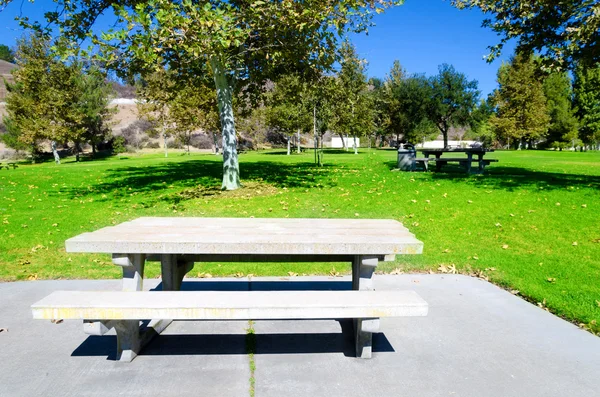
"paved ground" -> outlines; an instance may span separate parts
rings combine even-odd
[[[334,321],[256,321],[256,396],[478,396],[600,396],[600,339],[484,281],[463,276],[419,275],[396,276],[376,276],[377,289],[415,289],[430,305],[429,317],[420,318],[382,319],[381,333],[376,335],[373,360],[359,360],[352,357],[352,343],[347,323]],[[112,394],[179,396],[247,396],[249,388],[249,361],[245,351],[245,322],[175,322],[129,365],[114,362],[115,336],[91,337],[85,335],[79,322],[56,323],[31,319],[29,306],[52,291],[60,289],[120,289],[120,281],[37,281],[0,284],[0,328],[9,328],[0,334],[0,396],[103,396]],[[292,283],[276,283],[279,278],[262,278],[250,283],[244,280],[187,280],[186,289],[348,289],[348,278],[294,278]],[[146,280],[147,288],[155,287],[158,280]]]

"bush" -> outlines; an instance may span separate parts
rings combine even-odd
[[[151,142],[147,143],[145,147],[151,149],[159,149],[160,147],[159,143],[155,141],[153,142]]]
[[[126,148],[125,146],[126,142],[125,140],[122,136],[118,136],[113,138],[112,143],[112,152],[116,154],[122,153],[126,152]]]
[[[171,149],[183,149],[184,147],[184,146],[180,141],[173,138],[169,138],[167,141],[167,147]]]
[[[191,137],[190,141],[190,145],[196,148],[201,149],[212,149],[213,145],[213,141],[212,136],[207,135],[208,134],[201,134],[195,134]]]

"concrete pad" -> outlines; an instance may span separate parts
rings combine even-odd
[[[0,396],[99,396],[116,395],[139,396],[180,396],[195,395],[244,396],[248,394],[250,371],[245,346],[246,321],[214,322],[174,322],[159,336],[154,339],[132,363],[115,362],[116,346],[116,337],[113,330],[105,336],[89,336],[84,334],[81,321],[65,321],[59,324],[53,324],[48,321],[32,319],[30,304],[57,290],[120,290],[121,282],[117,280],[105,281],[43,281],[8,283],[0,283],[0,328],[8,328],[8,332],[0,332]],[[158,280],[144,280],[151,289],[158,284]]]
[[[424,317],[385,318],[381,320],[381,333],[374,335],[372,360],[354,359],[350,334],[340,335],[341,329],[352,326],[335,321],[257,321],[254,328],[257,335],[256,372],[256,396],[262,396],[378,396],[562,396],[588,396],[600,394],[600,339],[493,285],[478,279],[456,275],[414,275],[387,276],[377,275],[374,280],[378,290],[413,289],[429,303],[429,315]],[[324,288],[340,279],[322,278]]]
[[[374,357],[368,361],[354,358],[351,323],[343,320],[256,321],[256,396],[404,396],[590,396],[599,394],[600,339],[482,280],[452,275],[414,275],[386,276],[376,275],[375,286],[380,290],[414,290],[430,304],[428,317],[382,319],[380,333],[374,336]],[[56,290],[120,290],[121,281],[89,281],[73,280],[0,283],[0,328],[10,329],[0,334],[0,396],[89,396],[118,394],[135,395],[168,395],[246,396],[249,388],[249,367],[245,347],[245,321],[183,321],[175,322],[131,363],[114,362],[116,340],[111,334],[100,337],[84,335],[80,321],[68,321],[58,324],[32,319],[30,305]],[[350,278],[312,277],[294,277],[288,283],[286,278],[232,279],[186,279],[181,287],[185,290],[345,290],[351,287]],[[155,288],[158,280],[144,280],[148,288]]]

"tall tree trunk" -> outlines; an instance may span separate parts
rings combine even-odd
[[[301,153],[300,144],[300,129],[298,129],[297,132],[297,153],[299,154]]]
[[[342,148],[347,150],[346,145],[347,147],[346,143],[347,143],[342,133],[340,131],[339,135],[342,141],[343,146],[344,147]]]
[[[448,131],[446,130],[444,130],[442,131],[444,143],[444,149],[448,148]]]
[[[219,154],[219,149],[216,134],[213,130],[212,134],[213,138],[213,142],[214,154],[217,155]]]
[[[97,150],[96,149],[96,144],[95,142],[91,142],[92,152],[92,156],[95,157],[96,157]]]
[[[353,143],[354,149],[354,154],[356,155],[358,154],[357,139],[355,134],[354,133],[353,139],[354,145]]]
[[[348,139],[348,135],[346,132],[345,142],[344,140],[345,144],[345,150],[347,151],[349,150]]]
[[[287,155],[290,155],[291,153],[291,136],[288,136],[287,139]]]
[[[313,126],[314,146],[314,150],[315,164],[318,164],[317,156],[318,144],[318,140],[316,128],[316,106],[313,106]]]
[[[213,57],[210,61],[217,91],[217,98],[220,120],[221,121],[223,142],[222,144],[223,154],[223,175],[222,190],[235,190],[241,186],[239,176],[239,164],[237,150],[237,141],[232,103],[232,85],[228,78],[221,61]]]
[[[54,157],[55,162],[56,164],[60,164],[60,157],[57,150],[57,146],[56,141],[51,141],[51,147]]]
[[[165,130],[165,126],[164,117],[163,115],[162,129],[163,147],[164,145],[165,158],[169,157],[168,156],[168,151],[167,138]]]
[[[76,160],[76,162],[79,162],[80,160],[80,156],[81,148],[79,142],[75,142],[74,145]]]

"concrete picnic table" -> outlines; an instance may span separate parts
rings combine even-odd
[[[435,155],[436,166],[436,170],[441,170],[442,166],[449,162],[458,162],[462,164],[464,163],[467,173],[471,173],[471,163],[474,161],[472,156],[476,155],[478,159],[474,160],[478,163],[478,172],[483,172],[486,164],[487,165],[492,161],[496,162],[497,160],[484,159],[485,154],[495,151],[492,149],[483,148],[479,147],[480,148],[446,148],[420,149],[427,160],[431,155]],[[465,153],[467,158],[441,158],[444,153]]]
[[[112,295],[108,293],[92,295],[86,294],[76,297],[70,292],[64,292],[35,307],[39,319],[60,315],[78,318],[70,302],[62,309],[57,309],[51,302],[81,301],[90,298],[95,306],[100,298],[111,302],[109,307],[130,312],[138,310],[146,303],[156,308],[160,303],[159,295],[143,293],[143,276],[146,261],[161,261],[162,291],[179,291],[184,277],[197,263],[206,262],[346,262],[352,264],[352,289],[358,293],[350,296],[330,293],[332,307],[338,307],[341,314],[347,305],[353,306],[352,313],[383,313],[380,315],[426,315],[427,304],[408,290],[405,295],[393,297],[398,299],[395,309],[385,309],[389,298],[374,290],[373,275],[379,261],[393,261],[397,254],[422,254],[423,244],[399,222],[394,220],[348,219],[280,219],[236,218],[145,217],[74,237],[66,241],[66,252],[110,253],[114,264],[123,267],[123,291],[131,292],[138,291],[135,295]],[[101,321],[109,317],[84,317],[84,330],[90,335],[103,335],[113,326],[128,345],[135,344],[134,348],[117,347],[128,355],[120,360],[131,361],[140,349],[155,335],[160,333],[173,321],[165,318],[151,321],[142,333],[137,322]],[[358,357],[370,358],[371,334],[379,325],[379,314],[354,319]],[[180,314],[178,308],[187,295],[176,296],[171,293],[162,293],[161,297],[173,301],[155,312]],[[259,297],[260,292],[252,292],[262,307],[261,312],[271,316],[274,311],[282,312],[277,307],[267,307],[270,302],[277,302],[279,295]],[[215,309],[201,318],[222,319],[222,310]],[[371,293],[381,295],[379,299],[380,309],[370,303]],[[244,299],[235,298],[236,305],[247,312]],[[126,308],[120,306],[119,299],[130,300]],[[287,297],[302,304],[305,297]],[[94,309],[98,316],[105,316],[108,311]],[[221,302],[217,292],[211,299]],[[181,318],[189,319],[187,311]],[[144,334],[139,341],[138,334]]]

